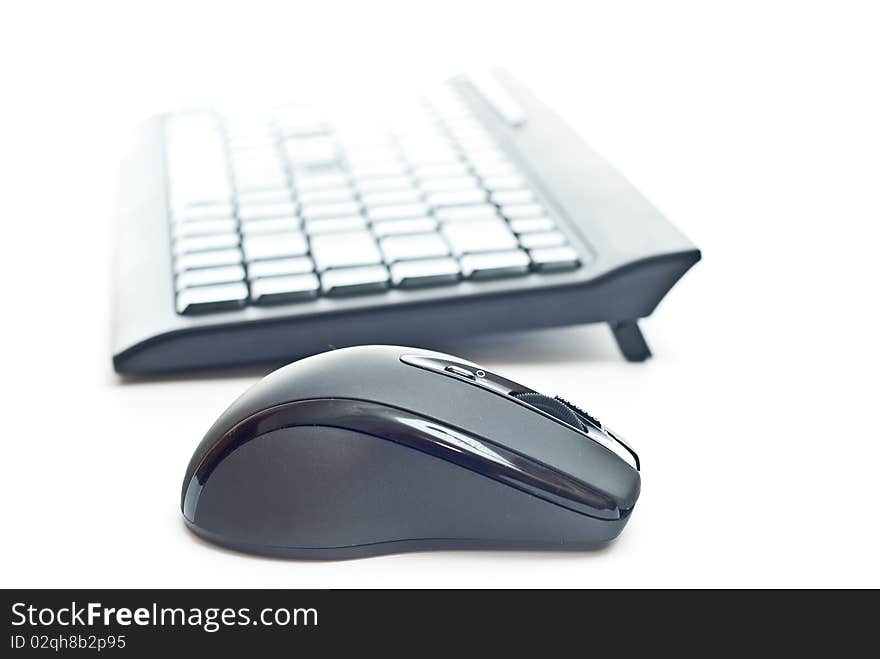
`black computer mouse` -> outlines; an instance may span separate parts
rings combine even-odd
[[[199,535],[215,543],[246,552],[300,558],[347,558],[415,550],[461,548],[579,549],[600,547],[616,537],[626,524],[640,493],[639,459],[630,447],[594,417],[559,398],[545,396],[467,361],[446,354],[397,346],[365,346],[335,350],[297,361],[268,375],[234,402],[213,425],[195,451],[184,477],[181,506],[187,525]]]

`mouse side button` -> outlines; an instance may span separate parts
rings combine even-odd
[[[447,365],[443,371],[450,373],[469,380],[476,380],[476,376],[474,372],[470,370],[454,365]]]
[[[400,357],[401,363],[465,381],[506,396],[515,391],[532,391],[529,388],[490,372],[475,364],[462,360],[453,361],[445,358],[411,354],[405,354]]]

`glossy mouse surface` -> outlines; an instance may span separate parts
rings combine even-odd
[[[627,523],[640,492],[639,458],[620,438],[587,413],[558,398],[550,398],[464,360],[436,352],[396,346],[367,346],[335,350],[298,361],[269,374],[234,402],[213,425],[195,451],[184,478],[180,505],[187,524],[200,537],[245,552],[303,558],[348,558],[412,550],[461,548],[584,549],[599,547],[616,537]]]

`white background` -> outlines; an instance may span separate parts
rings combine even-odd
[[[878,13],[875,4],[842,2],[620,3],[552,2],[159,2],[5,3],[0,11],[0,179],[3,219],[2,415],[0,586],[250,586],[293,587],[432,586],[880,586],[877,465],[879,459],[877,318],[880,128]],[[643,461],[643,494],[629,526],[611,547],[594,553],[423,553],[344,562],[294,562],[247,557],[208,546],[186,531],[178,510],[180,484],[190,453],[213,419],[263,371],[123,384],[112,372],[109,353],[110,243],[115,172],[131,127],[152,112],[233,96],[294,96],[310,82],[432,80],[493,64],[504,64],[571,123],[703,250],[704,257],[643,325],[656,357],[643,365],[622,361],[605,327],[585,327],[453,344],[448,349],[546,392],[564,394],[609,421],[638,447]]]

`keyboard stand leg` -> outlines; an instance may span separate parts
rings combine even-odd
[[[643,361],[650,357],[652,353],[636,321],[620,321],[611,323],[611,328],[614,336],[619,348],[623,355],[628,361],[637,362]]]

